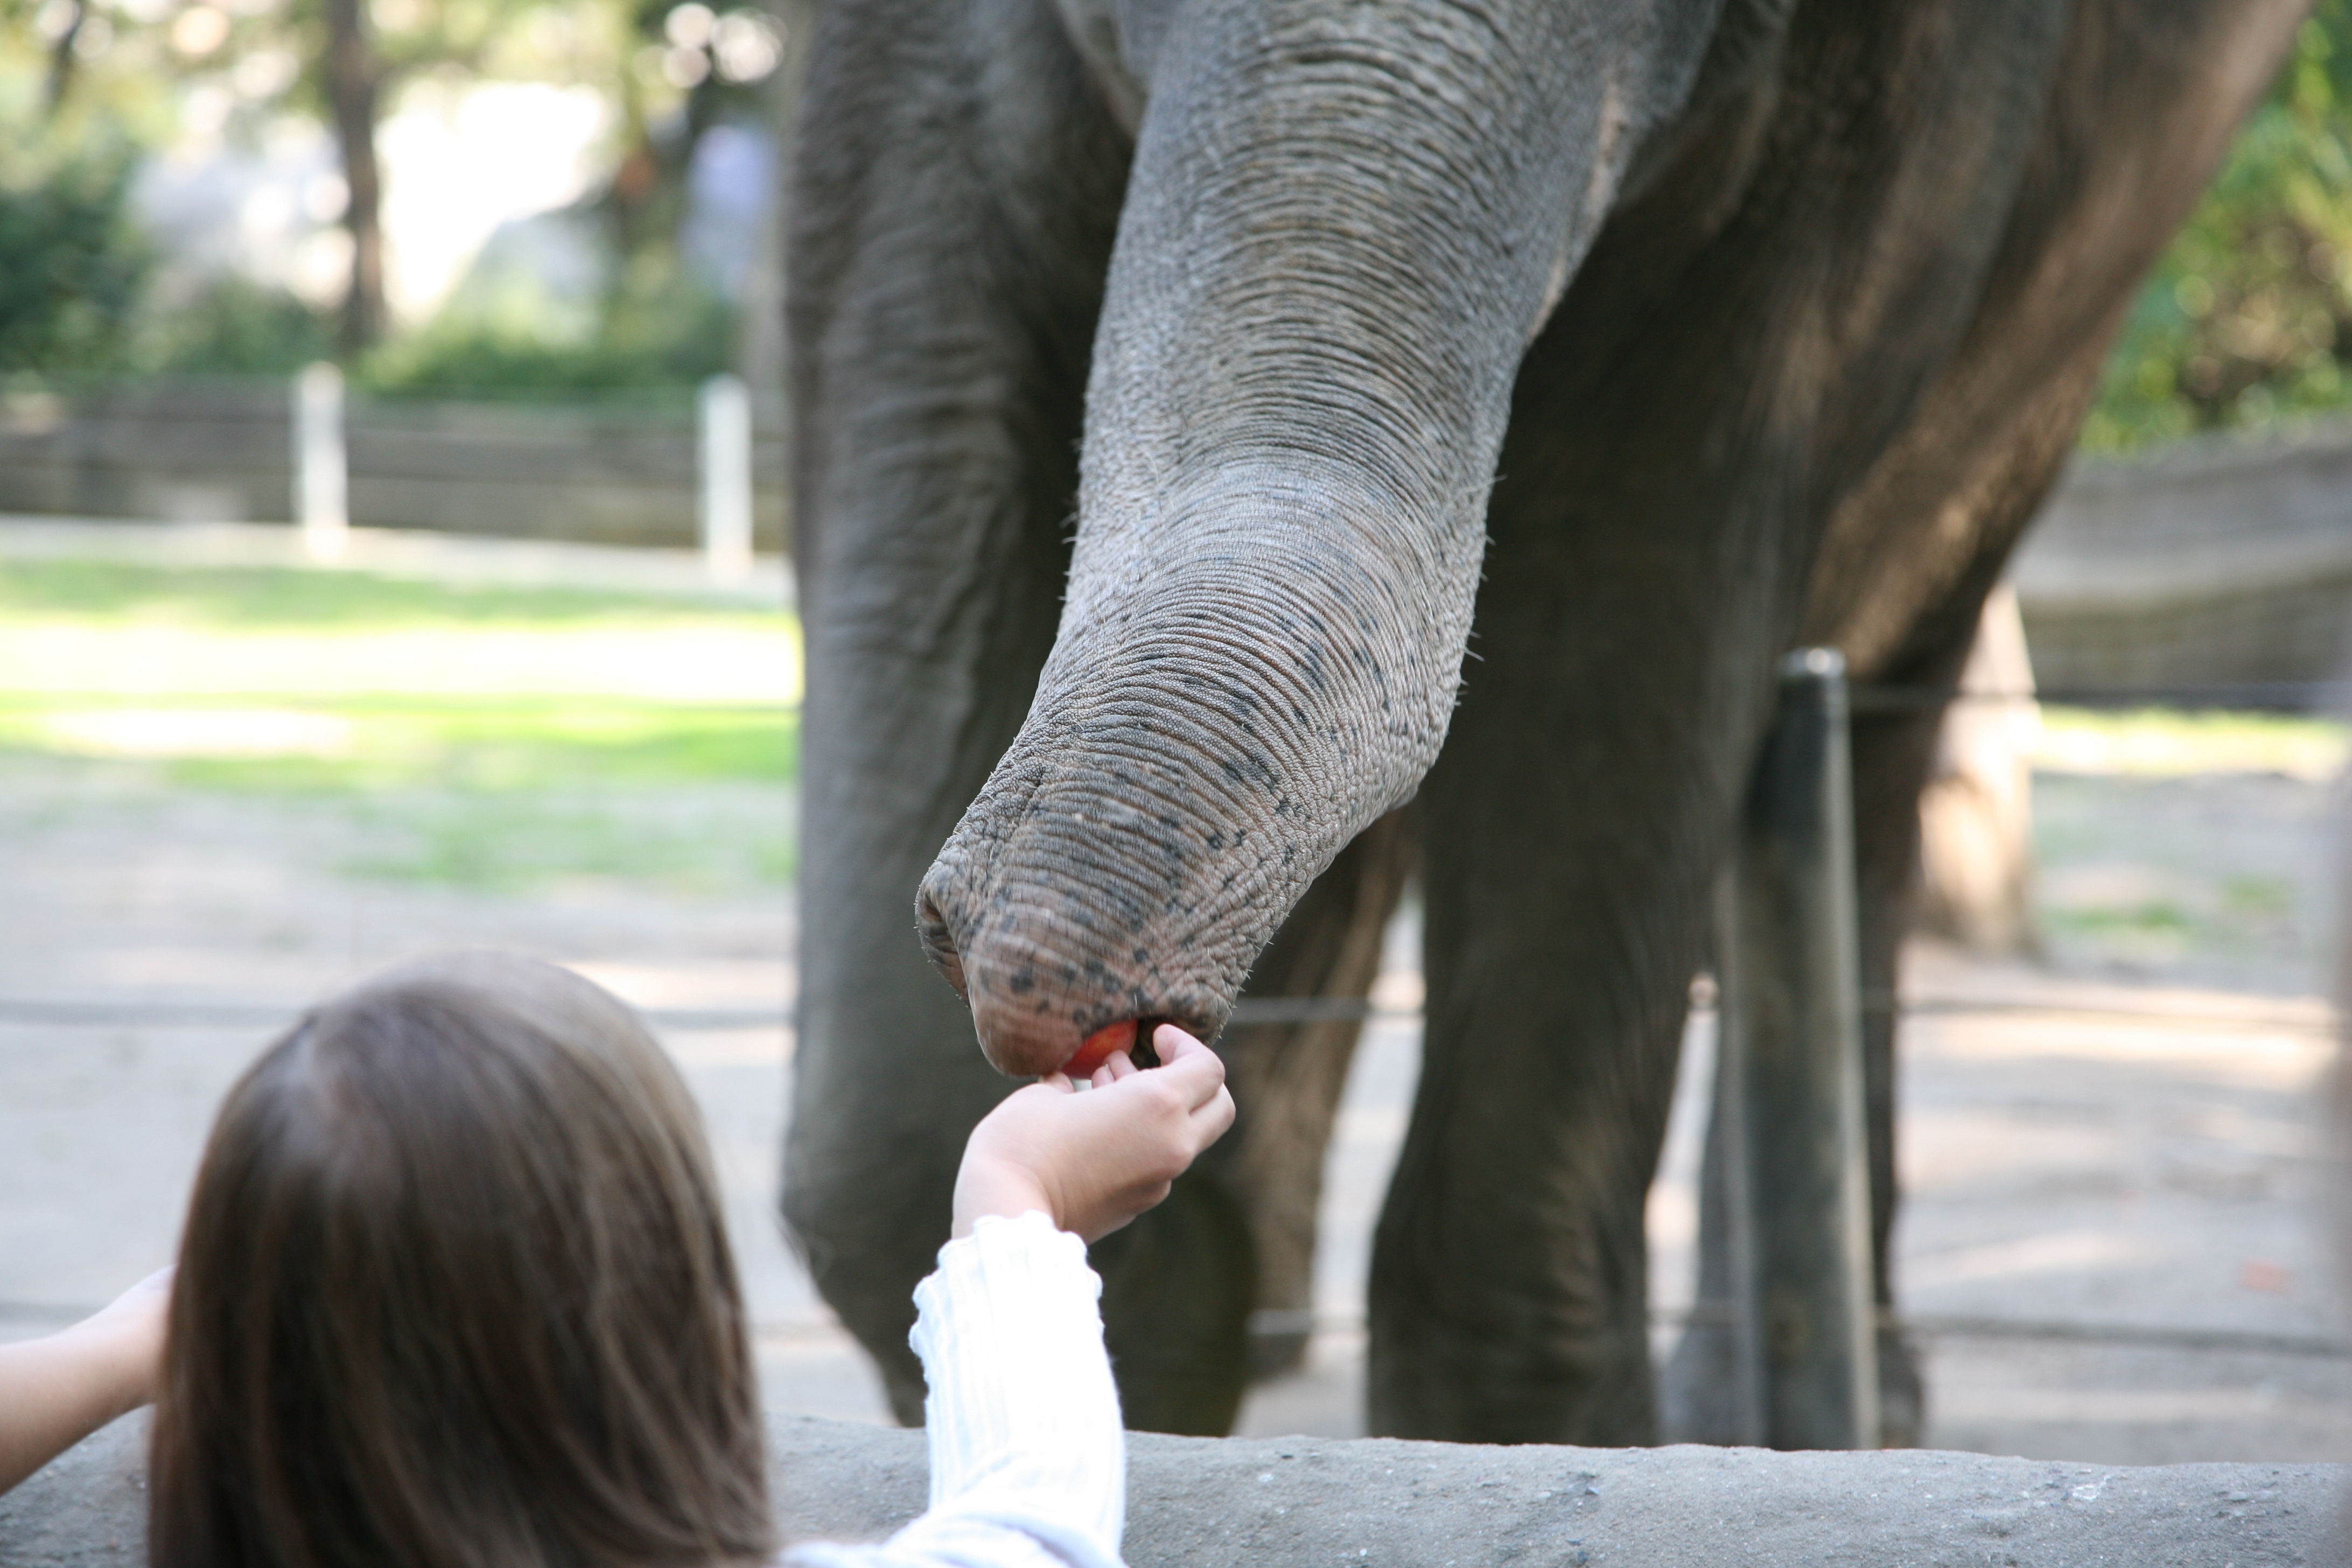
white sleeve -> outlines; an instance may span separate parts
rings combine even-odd
[[[925,1363],[930,1474],[929,1510],[880,1545],[858,1547],[813,1544],[793,1548],[783,1560],[793,1568],[1119,1568],[1125,1478],[1123,1431],[1098,1314],[1100,1281],[1087,1265],[1084,1244],[1034,1210],[1014,1219],[982,1217],[972,1234],[941,1248],[938,1270],[915,1291],[919,1316],[909,1341]]]

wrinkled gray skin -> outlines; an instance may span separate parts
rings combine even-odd
[[[1643,1199],[1659,1152],[1690,975],[1706,959],[1707,890],[1759,738],[1774,656],[1797,642],[1836,643],[1862,681],[1948,682],[2004,559],[2063,460],[2132,288],[2187,210],[2292,36],[2300,0],[863,0],[824,15],[804,92],[790,277],[800,568],[807,637],[801,1031],[784,1209],[824,1293],[881,1363],[901,1417],[920,1418],[908,1294],[947,1232],[950,1180],[965,1131],[1019,1076],[1050,1070],[1100,1025],[1163,1017],[1213,1036],[1239,994],[1361,996],[1402,879],[1416,867],[1426,896],[1427,1046],[1412,1126],[1379,1231],[1371,1285],[1370,1428],[1446,1439],[1644,1443],[1657,1431],[1644,1324]],[[1095,1251],[1130,1424],[1223,1431],[1250,1371],[1297,1349],[1280,1312],[1307,1306],[1315,1189],[1354,1029],[1328,1023],[1224,1033],[1243,1124],[1161,1208]],[[1854,757],[1867,986],[1888,988],[1934,714],[1858,721]],[[1869,1038],[1880,1250],[1892,1215],[1892,1041],[1883,1022]],[[1891,1425],[1916,1411],[1916,1378],[1888,1345]]]

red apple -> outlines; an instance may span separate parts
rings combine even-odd
[[[1059,1069],[1074,1080],[1089,1079],[1112,1055],[1131,1050],[1136,1043],[1138,1023],[1130,1019],[1108,1025],[1088,1036],[1078,1050]]]

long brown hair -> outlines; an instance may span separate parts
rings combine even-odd
[[[158,1568],[536,1568],[707,1563],[761,1557],[772,1549],[759,1412],[740,1296],[693,1101],[629,1009],[583,979],[551,965],[499,954],[460,954],[401,968],[316,1010],[264,1054],[230,1092],[209,1138],[191,1204],[173,1294],[151,1465],[150,1552]]]

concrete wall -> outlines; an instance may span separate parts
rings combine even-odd
[[[1320,1568],[1523,1564],[1530,1568],[1775,1568],[1852,1563],[1856,1568],[2321,1568],[2347,1562],[2337,1518],[2352,1469],[2338,1466],[2236,1464],[2125,1468],[1924,1451],[1801,1455],[1688,1447],[1627,1450],[1477,1447],[1381,1441],[1190,1439],[1134,1436],[1126,1556],[1134,1568]],[[144,1421],[137,1416],[109,1428],[0,1501],[0,1563],[14,1568],[112,1568],[142,1563]],[[779,1514],[786,1539],[877,1539],[922,1507],[927,1468],[921,1434],[794,1417],[773,1422],[772,1458]]]

